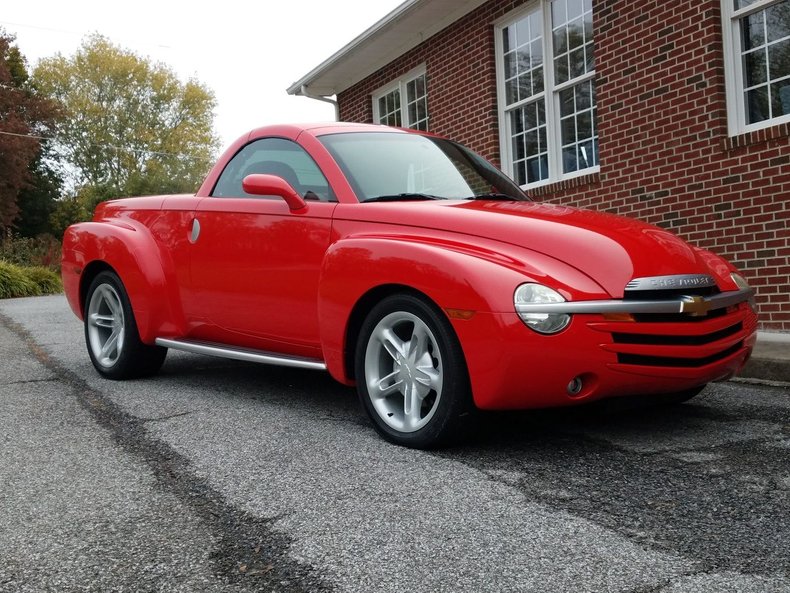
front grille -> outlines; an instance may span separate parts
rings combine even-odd
[[[728,358],[744,347],[747,313],[744,305],[707,311],[703,316],[679,313],[663,314],[633,314],[633,322],[618,323],[612,322],[598,325],[599,331],[610,331],[612,343],[603,347],[616,354],[618,363],[622,365],[687,369],[700,368]],[[624,300],[677,300],[683,297],[710,297],[720,292],[716,286],[660,290],[625,290]]]

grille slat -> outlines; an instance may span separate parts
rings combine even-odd
[[[736,334],[743,329],[743,323],[739,323],[719,331],[703,335],[665,335],[643,334],[612,333],[614,342],[618,344],[653,345],[691,346],[698,345],[706,345]]]
[[[630,354],[618,354],[618,362],[624,364],[644,366],[665,367],[696,368],[702,367],[724,359],[740,350],[743,346],[743,342],[738,342],[737,344],[717,354],[702,358],[681,358],[650,356]]]

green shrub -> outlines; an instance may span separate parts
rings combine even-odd
[[[51,235],[41,235],[34,238],[14,236],[4,236],[0,241],[0,260],[15,264],[24,267],[46,267],[56,272],[59,268],[61,247],[59,241]]]
[[[34,296],[42,294],[40,289],[36,283],[26,275],[24,269],[16,265],[4,261],[0,261],[0,298],[12,298]]]
[[[60,276],[49,268],[37,266],[22,269],[26,276],[38,287],[40,294],[55,294],[63,291],[63,286]]]

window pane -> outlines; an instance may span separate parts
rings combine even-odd
[[[771,85],[772,113],[773,117],[779,117],[790,114],[790,79]]]
[[[575,109],[575,103],[574,99],[575,93],[575,88],[570,88],[559,92],[560,104],[560,113],[561,117],[566,117],[574,113]]]
[[[562,120],[561,127],[561,138],[563,146],[568,145],[576,144],[576,134],[575,117],[569,117]]]
[[[753,90],[747,91],[745,95],[747,108],[747,123],[756,123],[768,119],[770,115],[769,111],[768,90],[768,86],[762,86]]]
[[[765,43],[765,35],[764,12],[762,11],[753,14],[741,20],[742,38],[742,45],[744,51],[761,46]]]
[[[583,12],[583,5],[582,0],[567,0],[567,14],[568,20],[572,20],[576,18],[581,16]]]
[[[533,94],[538,94],[544,92],[544,77],[543,68],[542,67],[532,70],[532,86]]]
[[[518,102],[518,93],[517,80],[513,79],[506,82],[506,100],[507,104],[512,104]]]
[[[556,83],[559,84],[569,81],[568,54],[565,54],[555,59],[555,71]]]
[[[770,43],[784,38],[790,35],[790,1],[786,0],[769,7],[765,10],[765,20],[767,27],[767,41]]]
[[[504,56],[505,72],[505,78],[509,79],[513,77],[517,74],[516,53],[514,52],[510,52]]]
[[[513,27],[506,27],[503,31],[503,53],[507,53],[516,47],[515,40],[515,32]]]
[[[552,20],[555,24],[556,27],[558,23],[563,23],[567,21],[566,4],[566,0],[554,0],[552,3]]]
[[[563,54],[568,51],[567,30],[565,26],[562,26],[553,31],[554,51],[555,55]]]
[[[584,21],[580,18],[573,21],[568,24],[568,46],[570,50],[581,46],[584,44]]]
[[[408,106],[408,112],[409,122],[416,123],[419,119],[417,115],[417,103],[410,103]]]
[[[423,96],[423,97],[427,95],[426,84],[426,76],[422,75],[416,79],[416,94],[419,98],[419,96]]]
[[[790,39],[775,43],[768,46],[769,61],[770,67],[770,79],[774,81],[790,75]]]

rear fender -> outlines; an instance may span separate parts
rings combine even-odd
[[[142,341],[151,345],[159,335],[180,335],[185,325],[176,282],[168,283],[167,278],[176,278],[171,258],[162,251],[145,225],[133,219],[127,218],[118,221],[86,222],[73,225],[66,230],[63,241],[62,276],[67,299],[73,311],[82,319],[87,290],[92,279],[101,269],[111,268],[120,278],[128,294]]]

